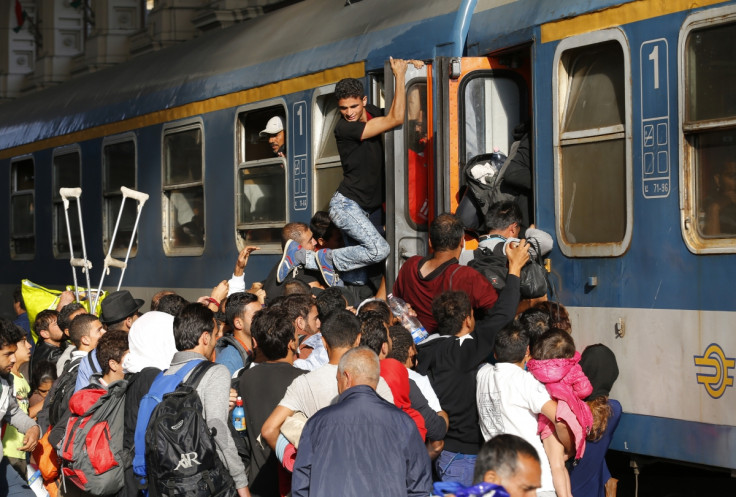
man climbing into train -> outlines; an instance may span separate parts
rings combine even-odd
[[[342,117],[335,126],[335,137],[343,169],[343,179],[330,202],[330,218],[343,233],[351,244],[343,248],[334,250],[324,249],[314,252],[307,250],[294,242],[287,243],[278,271],[278,281],[283,280],[294,267],[303,265],[310,269],[319,269],[330,287],[339,281],[335,271],[343,273],[365,267],[382,261],[389,255],[390,247],[382,235],[383,213],[382,205],[385,199],[384,160],[382,133],[403,124],[405,111],[405,74],[409,63],[420,69],[424,64],[420,61],[409,61],[391,58],[391,67],[395,81],[395,95],[388,113],[383,116],[381,109],[367,103],[363,85],[359,80],[352,78],[343,79],[336,84],[335,94]],[[351,282],[357,284],[365,283],[364,271],[352,275]]]

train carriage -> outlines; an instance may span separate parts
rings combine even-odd
[[[69,250],[59,188],[81,186],[88,249],[95,279],[107,249],[124,185],[149,194],[124,286],[145,297],[161,287],[174,287],[191,298],[230,274],[237,249],[249,244],[261,245],[245,272],[248,282],[263,279],[280,253],[279,228],[289,221],[307,221],[313,212],[325,208],[342,175],[332,130],[339,117],[332,94],[334,83],[345,76],[363,79],[371,102],[390,105],[394,83],[386,62],[390,56],[425,60],[424,69],[410,68],[407,78],[407,113],[405,125],[386,135],[387,236],[393,249],[386,268],[390,284],[405,257],[427,252],[427,223],[438,213],[457,209],[466,162],[497,147],[508,152],[515,125],[530,121],[533,151],[533,221],[556,238],[549,263],[558,298],[570,309],[577,346],[603,342],[617,353],[621,374],[613,392],[626,411],[613,443],[616,450],[736,470],[736,421],[733,380],[736,363],[736,307],[730,283],[736,279],[736,140],[736,97],[731,89],[736,79],[736,55],[730,42],[736,32],[736,2],[709,0],[618,0],[547,2],[528,0],[371,0],[348,5],[342,0],[306,0],[267,15],[4,104],[0,110],[0,188],[8,192],[7,215],[0,223],[9,243],[0,246],[4,294],[24,277],[51,286],[69,283]],[[286,160],[274,156],[257,134],[274,114],[285,118]],[[125,252],[135,214],[126,210],[114,252]]]

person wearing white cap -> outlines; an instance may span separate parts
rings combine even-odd
[[[285,136],[284,125],[282,117],[278,116],[273,116],[267,123],[265,128],[259,134],[260,137],[268,137],[268,142],[272,149],[274,154],[280,157],[286,158]]]

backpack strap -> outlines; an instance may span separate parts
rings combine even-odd
[[[99,367],[95,365],[95,361],[92,356],[92,352],[89,352],[84,358],[85,361],[89,367],[90,371],[90,378],[92,374],[97,373],[102,371],[101,367]],[[95,355],[96,357],[96,352]]]
[[[504,175],[513,158],[514,158],[517,153],[521,140],[521,139],[513,142],[510,149],[509,153],[505,161],[496,177],[494,181],[494,186],[499,186],[503,180]]]
[[[184,384],[190,387],[195,390],[199,384],[203,377],[209,369],[215,365],[212,361],[205,360],[196,365],[191,374]]]

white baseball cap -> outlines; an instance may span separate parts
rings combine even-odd
[[[279,116],[274,116],[268,121],[266,126],[264,130],[260,131],[259,136],[263,137],[267,135],[273,135],[283,131],[284,127],[282,118]]]

